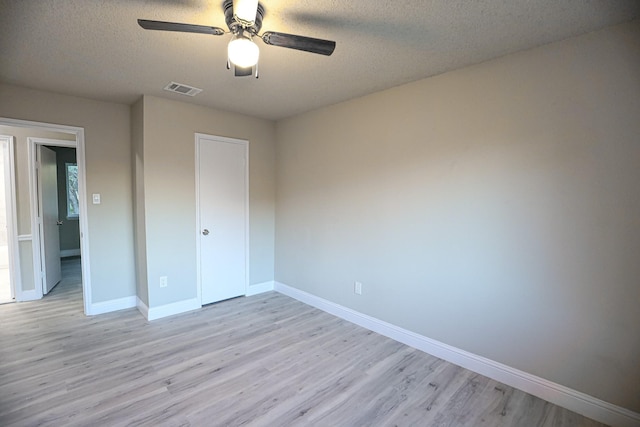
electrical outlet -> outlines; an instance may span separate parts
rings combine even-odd
[[[362,293],[362,283],[356,281],[354,284],[354,293],[358,295],[361,295]]]
[[[168,285],[168,277],[166,276],[161,276],[160,279],[160,287],[163,288],[167,287]]]

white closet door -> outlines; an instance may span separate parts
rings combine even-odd
[[[247,278],[247,224],[248,208],[247,203],[248,185],[247,162],[248,142],[203,135],[197,135],[198,165],[199,238],[200,244],[199,259],[200,269],[201,304],[207,304],[239,296],[246,294]]]

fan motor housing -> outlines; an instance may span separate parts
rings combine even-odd
[[[237,34],[242,29],[249,32],[254,36],[257,35],[261,28],[265,10],[262,4],[258,3],[258,6],[255,20],[252,26],[243,25],[234,18],[233,7],[233,0],[224,0],[223,7],[225,17],[225,21],[229,29],[233,34]]]

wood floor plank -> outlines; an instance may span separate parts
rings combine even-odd
[[[0,305],[0,426],[397,426],[506,426],[603,426],[594,421],[330,315],[274,292],[212,304],[200,310],[148,322],[134,309],[90,317],[83,316],[79,261],[63,265],[64,280],[41,301]]]

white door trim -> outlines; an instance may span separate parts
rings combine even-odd
[[[243,145],[245,149],[245,243],[245,296],[248,292],[250,274],[250,255],[249,220],[250,216],[249,193],[249,141],[247,140],[211,135],[200,133],[195,133],[195,172],[196,212],[196,263],[197,285],[197,299],[202,306],[202,293],[201,264],[200,260],[201,252],[200,234],[202,229],[201,225],[200,210],[200,143],[202,139],[215,140],[221,142],[237,144]]]
[[[7,225],[8,253],[9,259],[9,270],[11,293],[14,300],[18,301],[21,296],[18,285],[21,284],[19,256],[17,221],[17,207],[15,185],[15,168],[14,145],[14,137],[4,135],[0,135],[0,142],[7,142],[7,150],[4,157],[4,176],[6,205]]]
[[[91,297],[91,285],[89,243],[89,235],[87,201],[85,149],[85,145],[84,128],[78,127],[7,118],[0,117],[0,125],[14,127],[30,128],[40,130],[66,133],[75,135],[75,141],[65,141],[71,142],[76,149],[76,158],[78,166],[78,175],[79,197],[80,208],[79,219],[81,253],[82,255],[81,260],[83,295],[83,303],[85,316],[90,313]],[[32,247],[38,247],[34,242]],[[32,236],[36,235],[32,232]]]

